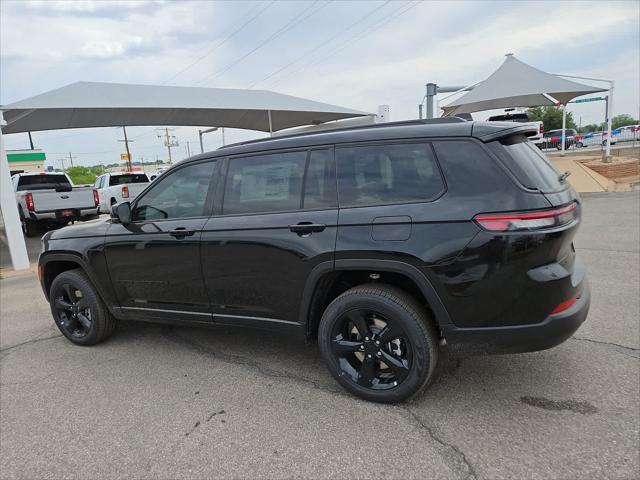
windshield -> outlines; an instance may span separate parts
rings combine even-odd
[[[124,175],[113,175],[110,177],[109,184],[110,186],[127,184],[136,183],[144,183],[149,182],[148,178],[146,174],[126,174]]]
[[[65,186],[72,187],[66,176],[62,174],[55,175],[36,175],[20,176],[17,187],[17,191],[32,190],[54,189],[60,186]]]

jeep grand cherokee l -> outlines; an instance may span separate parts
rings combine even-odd
[[[404,400],[425,389],[432,377],[440,343],[463,352],[510,353],[548,349],[568,339],[586,318],[590,297],[583,264],[571,244],[580,222],[581,200],[526,136],[536,132],[525,124],[472,122],[451,118],[309,133],[236,144],[183,161],[167,171],[131,202],[117,204],[109,221],[70,227],[45,234],[39,264],[40,280],[58,328],[73,343],[90,346],[106,339],[122,319],[205,325],[218,324],[260,327],[317,341],[329,371],[341,385],[354,394],[370,400],[388,402]]]

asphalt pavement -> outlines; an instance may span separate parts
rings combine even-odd
[[[576,240],[577,252],[586,260],[593,295],[590,316],[573,338],[549,351],[507,356],[452,357],[443,348],[435,382],[422,396],[406,404],[378,405],[347,395],[324,369],[316,345],[305,345],[264,332],[222,328],[202,329],[131,323],[123,325],[112,339],[96,347],[76,347],[59,336],[34,274],[10,275],[0,281],[0,478],[378,478],[565,479],[638,478],[640,465],[640,197],[638,192],[597,194],[584,197],[584,222]]]

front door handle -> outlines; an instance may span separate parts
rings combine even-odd
[[[189,236],[193,236],[195,232],[194,230],[188,230],[184,227],[179,227],[175,229],[168,232],[170,235],[176,238],[183,238]]]
[[[289,226],[290,231],[296,233],[301,236],[310,234],[314,232],[323,232],[326,228],[326,224],[317,224],[309,222],[299,222],[298,224],[290,225]]]

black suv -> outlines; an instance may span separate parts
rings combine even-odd
[[[65,228],[45,234],[39,264],[40,280],[58,328],[71,342],[90,346],[107,338],[121,319],[205,325],[217,324],[260,327],[309,339],[317,338],[322,356],[334,378],[350,392],[372,401],[401,401],[421,391],[431,380],[441,344],[463,352],[508,353],[548,349],[569,338],[586,318],[590,297],[583,264],[576,256],[572,241],[580,221],[581,199],[526,137],[536,132],[528,124],[472,122],[451,118],[434,121],[416,121],[288,136],[238,144],[194,157],[173,166],[132,201],[115,206],[110,220]]]

